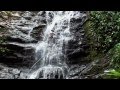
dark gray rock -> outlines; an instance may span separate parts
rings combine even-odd
[[[34,48],[30,47],[25,47],[24,43],[22,47],[22,44],[21,47],[18,43],[18,46],[16,43],[16,46],[14,42],[13,44],[4,44],[3,47],[5,47],[10,50],[8,53],[4,54],[4,56],[0,56],[0,62],[8,65],[13,67],[17,67],[30,66],[33,62],[34,64],[33,60],[34,62]]]
[[[25,43],[37,43],[38,41],[32,38],[30,39],[29,37],[28,39],[24,37],[15,37],[10,36],[6,37],[6,39],[7,42],[12,42]]]
[[[71,79],[79,79],[79,76],[82,71],[86,68],[86,65],[72,65],[70,68],[70,70],[68,74],[68,78]]]
[[[104,77],[103,78],[104,73],[104,69],[105,71],[109,66],[110,62],[107,56],[105,56],[105,57],[98,60],[95,60],[91,62],[86,62],[86,64],[82,65],[84,64],[80,65],[71,65],[69,75],[68,73],[68,78],[71,79],[103,79]]]
[[[46,26],[47,25],[40,25],[37,27],[33,28],[33,31],[31,32],[31,36],[36,40],[38,41],[41,40],[42,36],[43,33],[42,33]]]
[[[83,15],[83,17],[81,17],[78,19],[73,18],[71,21],[71,25],[70,30],[73,36],[74,36],[73,39],[68,42],[68,46],[67,47],[66,52],[65,52],[68,58],[68,62],[71,62],[68,64],[76,64],[81,62],[79,61],[83,60],[81,59],[87,56],[88,54],[88,52],[86,52],[89,47],[86,41],[85,34],[85,32],[83,26],[84,23],[87,19],[86,15]]]

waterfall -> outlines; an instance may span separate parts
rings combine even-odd
[[[76,18],[76,19],[80,17],[80,13],[76,11],[46,11],[46,19],[47,23],[46,28],[44,31],[43,36],[43,40],[38,42],[36,49],[36,57],[40,62],[40,68],[30,75],[29,79],[40,78],[48,79],[55,78],[66,78],[66,74],[68,69],[66,62],[67,57],[66,57],[65,53],[64,53],[69,40],[71,40],[73,37],[70,31],[70,20],[74,18]]]
[[[27,41],[25,42],[30,41],[34,38],[31,35],[32,32],[34,27],[36,27],[42,24],[41,21],[42,17],[41,17],[43,12],[45,12],[45,16],[46,24],[44,30],[42,30],[43,32],[42,39],[37,42],[38,43],[32,44],[27,45],[30,46],[34,47],[35,53],[35,57],[36,63],[30,68],[32,69],[36,67],[38,68],[33,70],[29,73],[28,79],[63,79],[67,78],[67,74],[69,71],[69,69],[66,63],[67,59],[66,53],[66,49],[70,40],[74,39],[74,35],[72,34],[70,30],[72,26],[71,25],[71,20],[78,19],[81,17],[82,17],[82,15],[80,11],[41,11],[37,13],[34,15],[32,15],[32,13],[28,11],[26,11],[20,19],[21,20],[13,20],[9,26],[11,27],[11,30],[10,30],[13,35],[12,37],[15,38],[21,38],[26,40]],[[25,31],[25,29],[27,33],[22,33],[22,31]],[[24,18],[28,18],[31,17],[31,19],[26,19]],[[20,43],[19,45],[21,45]]]

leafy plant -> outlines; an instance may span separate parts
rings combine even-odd
[[[111,67],[117,70],[119,70],[120,68],[120,43],[116,44],[112,49],[110,49],[108,53],[110,58],[111,58],[111,64],[110,62]]]
[[[107,70],[109,71],[105,72],[106,78],[115,79],[120,79],[120,71],[118,71],[113,69],[111,70]]]
[[[86,28],[86,33],[88,34],[86,34],[88,38],[88,41],[90,45],[92,50],[94,49],[95,50],[101,53],[105,53],[109,51],[109,49],[111,49],[115,44],[119,43],[120,39],[120,12],[116,11],[91,11],[89,16],[89,20],[85,26]]]

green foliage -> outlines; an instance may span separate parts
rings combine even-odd
[[[114,79],[120,79],[120,43],[116,44],[112,49],[111,48],[107,54],[109,55],[110,61],[110,68],[113,68],[111,70],[107,70],[107,72],[105,72],[105,78],[109,79],[107,78]]]
[[[110,70],[109,69],[106,73],[105,71],[105,78],[116,79],[120,79],[120,71],[119,70],[115,70],[114,69]]]
[[[120,42],[120,12],[116,11],[91,11],[90,13],[89,20],[86,24],[85,27],[88,39],[88,43],[89,43],[92,50],[99,51],[97,52],[96,53],[100,52],[99,53],[101,52],[102,53],[108,52],[110,48],[111,48],[116,44]]]
[[[111,64],[110,62],[111,67],[117,70],[119,70],[120,68],[120,43],[116,44],[112,49],[110,49],[108,53],[110,58],[111,58]]]

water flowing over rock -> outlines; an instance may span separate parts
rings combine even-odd
[[[8,25],[10,35],[7,38],[6,48],[7,47],[13,51],[12,58],[10,62],[13,60],[13,56],[17,63],[18,58],[20,59],[19,61],[23,62],[22,64],[23,66],[23,63],[30,68],[29,73],[27,70],[28,75],[27,79],[68,79],[72,72],[70,69],[69,64],[74,64],[79,63],[86,54],[85,50],[87,49],[87,45],[85,41],[83,25],[86,20],[86,12],[76,11],[38,11],[34,12],[30,11],[24,11],[18,19],[12,20],[11,20]],[[8,59],[10,59],[9,55],[8,54]],[[78,70],[76,70],[76,74]]]
[[[47,11],[46,14],[46,19],[47,23],[45,31],[43,33],[43,40],[38,42],[38,44],[35,51],[36,53],[36,58],[40,64],[38,65],[39,69],[35,71],[35,72],[30,75],[30,78],[38,78],[38,74],[40,77],[40,73],[43,72],[43,78],[47,79],[48,78],[53,78],[53,74],[55,79],[56,74],[58,78],[66,78],[65,73],[69,72],[68,71],[68,67],[66,63],[67,58],[70,58],[66,56],[67,52],[66,49],[70,49],[68,47],[68,42],[71,40],[76,39],[71,31],[72,30],[71,27],[74,26],[70,23],[72,22],[74,22],[70,20],[77,19],[75,20],[79,19],[84,18],[82,17],[86,14],[83,14],[77,11]],[[64,66],[67,72],[63,72],[65,71],[63,68]],[[81,22],[83,21],[79,21]],[[63,77],[60,77],[61,76]]]

